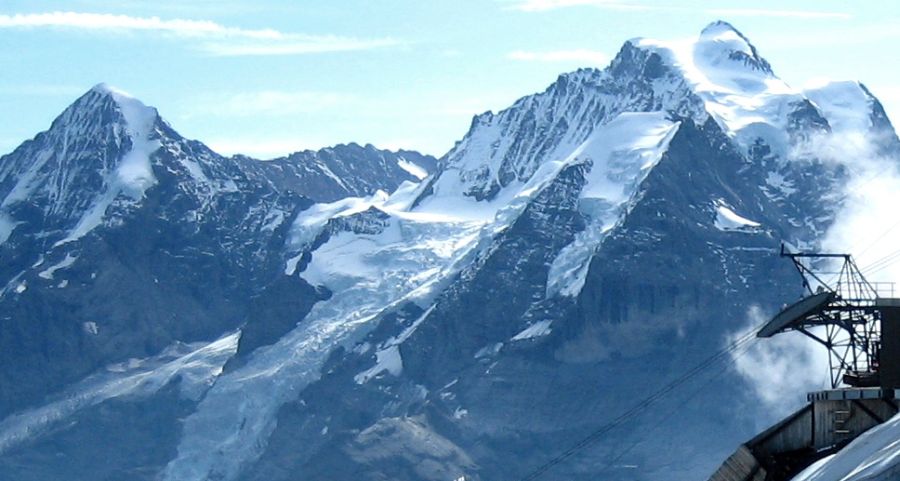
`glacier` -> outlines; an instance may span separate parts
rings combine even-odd
[[[58,400],[37,408],[27,410],[5,418],[0,423],[0,455],[11,448],[40,435],[61,423],[78,411],[110,399],[126,396],[146,397],[154,393],[176,378],[180,379],[180,390],[183,396],[197,401],[210,386],[221,372],[226,361],[236,353],[240,333],[236,332],[210,343],[176,344],[171,346],[157,356],[145,359],[131,359],[125,362],[107,366],[104,370],[90,376],[65,392]]]

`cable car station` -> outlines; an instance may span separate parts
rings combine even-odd
[[[897,414],[900,396],[900,298],[894,298],[892,285],[879,285],[868,282],[849,254],[791,253],[782,248],[781,255],[792,260],[801,275],[807,295],[794,304],[787,306],[757,332],[757,337],[766,338],[793,331],[799,332],[825,347],[828,352],[831,389],[808,393],[806,406],[740,446],[711,477],[709,481],[787,481],[816,461],[838,451],[864,432]],[[839,269],[828,280],[821,272],[825,266],[837,267],[839,263]]]

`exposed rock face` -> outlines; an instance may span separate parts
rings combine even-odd
[[[101,84],[85,94],[56,119],[50,129],[0,159],[0,217],[13,228],[0,247],[2,288],[0,334],[0,415],[7,415],[112,362],[155,355],[176,341],[212,340],[243,325],[243,350],[275,340],[301,320],[314,301],[325,295],[298,278],[283,277],[283,247],[290,220],[315,201],[370,193],[418,178],[397,165],[402,159],[415,169],[418,161],[431,168],[435,159],[412,152],[393,153],[352,144],[265,162],[243,157],[222,157],[198,142],[182,138],[149,106]],[[345,175],[339,184],[324,187],[322,179],[334,177],[333,170]]]
[[[784,84],[744,36],[725,23],[714,23],[689,45],[637,39],[627,42],[606,70],[578,70],[501,112],[478,115],[464,139],[435,165],[411,153],[392,154],[351,146],[264,162],[217,156],[198,143],[183,140],[160,120],[146,133],[102,127],[83,157],[108,161],[100,172],[117,171],[135,140],[162,145],[149,159],[153,174],[114,177],[85,173],[100,194],[118,188],[101,223],[70,241],[97,198],[73,202],[83,210],[55,219],[42,209],[60,194],[48,193],[30,212],[21,201],[0,209],[9,220],[57,225],[42,246],[32,238],[46,229],[18,224],[1,250],[21,257],[3,275],[11,280],[1,301],[11,306],[0,343],[32,342],[18,353],[42,371],[4,374],[23,388],[0,404],[16,414],[0,423],[0,469],[24,479],[127,477],[165,480],[410,479],[517,479],[593,431],[725,345],[746,323],[750,305],[769,312],[799,293],[791,266],[776,256],[781,242],[814,247],[834,222],[849,169],[809,147],[849,131],[865,136],[882,156],[898,155],[900,143],[878,102],[858,83],[803,94]],[[723,455],[755,429],[753,397],[737,375],[723,366],[673,392],[653,410],[614,428],[582,453],[553,468],[547,479],[699,479],[712,470]],[[68,456],[83,459],[86,443],[104,436],[130,449],[152,438],[158,441],[149,452],[78,471],[41,454],[51,442]],[[415,172],[404,162],[438,170],[420,183],[402,182]],[[157,433],[130,437],[121,432],[150,424]],[[97,369],[130,356],[144,359],[115,369]],[[47,337],[28,329],[36,322],[60,333]],[[828,104],[837,90],[853,109]],[[39,372],[52,381],[41,387],[26,380]],[[26,143],[19,152],[60,151]],[[57,270],[29,266],[41,255]],[[102,415],[106,423],[94,429],[82,427]],[[368,176],[356,167],[362,161],[378,172]],[[15,190],[0,177],[0,194]],[[42,287],[51,282],[69,281],[65,288]],[[99,118],[116,117],[113,104]],[[40,349],[46,338],[62,345]],[[733,411],[746,402],[746,418]]]
[[[418,182],[436,169],[437,160],[433,157],[412,151],[401,150],[396,152],[380,150],[371,145],[361,146],[352,143],[322,149],[318,151],[305,151],[294,153],[288,156],[262,162],[255,161],[249,162],[263,171],[265,176],[278,186],[293,191],[320,202],[330,202],[350,196],[364,196],[380,190],[392,192],[404,181]]]

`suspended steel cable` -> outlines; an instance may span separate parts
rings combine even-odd
[[[897,262],[900,258],[900,249],[899,249],[887,255],[874,261],[861,270],[865,273],[869,273],[875,269],[878,269],[882,267],[886,264],[891,265]]]
[[[651,427],[649,431],[643,433],[642,439],[636,440],[605,464],[597,474],[597,476],[602,475],[628,454],[632,450],[639,445],[649,432],[656,430],[675,414],[682,410],[681,405],[692,400],[727,371],[729,364],[722,364],[720,368],[707,380],[695,389],[690,392],[676,407],[670,410],[656,423]],[[733,352],[731,357],[734,362],[747,353],[753,344],[748,342],[738,349]]]
[[[894,265],[898,262],[900,262],[900,258],[898,258],[891,262],[883,265],[874,270],[871,271],[866,274],[869,275],[875,274],[884,270],[889,267],[890,267]]]

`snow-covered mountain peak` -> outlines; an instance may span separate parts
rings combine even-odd
[[[743,34],[726,22],[714,22],[705,28],[697,38],[666,41],[650,39],[641,39],[633,42],[637,48],[656,54],[660,57],[665,68],[671,69],[687,83],[691,92],[702,100],[704,112],[713,117],[728,135],[736,139],[739,145],[748,150],[760,141],[766,144],[776,156],[786,157],[794,138],[808,137],[810,130],[828,130],[828,123],[803,94],[775,75],[769,64]]]
[[[696,39],[686,39],[670,41],[664,41],[652,39],[640,39],[633,41],[638,47],[649,49],[657,53],[671,66],[677,69],[700,91],[712,91],[740,95],[750,95],[765,92],[779,94],[796,92],[775,76],[770,64],[760,56],[757,50],[746,37],[728,23],[719,21],[711,24],[705,28]]]
[[[743,34],[726,22],[715,22],[706,27],[697,37],[686,40],[664,41],[640,38],[627,41],[606,70],[584,69],[562,75],[544,92],[523,98],[504,111],[477,116],[465,138],[446,155],[444,171],[435,178],[431,192],[438,194],[457,192],[480,201],[496,199],[510,184],[523,185],[546,161],[561,161],[596,130],[625,112],[665,112],[703,124],[711,115],[724,130],[746,148],[761,139],[779,153],[787,152],[790,139],[782,135],[798,122],[815,125],[828,124],[800,92],[792,88],[774,74],[769,64]]]
[[[147,188],[157,183],[151,168],[150,155],[161,146],[156,126],[159,116],[155,108],[147,106],[139,100],[123,91],[104,83],[95,85],[69,108],[78,111],[85,108],[85,119],[91,127],[102,129],[111,129],[116,146],[128,148],[115,168],[115,178],[110,180],[121,186],[122,192],[134,198],[142,197]],[[105,116],[97,118],[98,114]]]
[[[744,39],[748,44],[749,42],[733,25],[726,21],[722,20],[716,20],[707,25],[701,30],[700,35],[701,38],[706,37],[716,37],[725,34],[735,34]]]
[[[31,225],[69,231],[57,244],[78,239],[101,223],[107,211],[121,194],[123,203],[139,201],[147,190],[158,182],[152,168],[150,157],[161,145],[157,111],[127,94],[104,84],[99,84],[86,92],[61,113],[48,129],[0,160],[0,211],[20,224],[31,218]],[[40,214],[26,212],[29,206],[42,205]]]
[[[435,196],[460,195],[479,201],[492,201],[502,198],[511,199],[545,163],[564,160],[596,130],[625,112],[665,112],[677,117],[688,117],[702,124],[708,116],[699,97],[694,94],[684,77],[651,48],[644,48],[627,41],[609,67],[603,70],[582,69],[562,75],[543,92],[520,99],[509,108],[495,114],[490,112],[475,117],[469,132],[444,158],[444,168],[432,182],[428,193]]]
[[[115,102],[123,116],[129,128],[133,133],[146,135],[149,130],[153,128],[153,125],[159,116],[155,108],[147,106],[138,99],[119,89],[104,83],[101,83],[94,86],[90,91],[110,98]]]
[[[697,43],[695,55],[705,56],[707,61],[713,61],[720,65],[726,62],[733,62],[741,64],[751,69],[756,70],[763,74],[774,75],[769,63],[758,54],[757,50],[744,35],[727,22],[717,21],[709,25],[701,31]]]
[[[63,134],[68,138],[79,137],[98,137],[104,129],[114,125],[122,125],[126,122],[117,103],[110,95],[91,89],[77,99],[62,112],[53,122],[47,133],[48,135]]]
[[[132,95],[116,87],[104,82],[100,82],[92,87],[90,91],[98,93],[102,95],[115,95],[123,97],[134,98]]]
[[[153,128],[154,124],[159,117],[157,110],[146,105],[128,93],[104,83],[100,83],[91,88],[68,107],[55,121],[51,129],[60,128],[69,130],[76,129],[95,129],[118,125],[125,127],[131,135],[144,135]]]
[[[595,132],[625,112],[661,112],[673,119],[690,118],[696,125],[703,125],[711,118],[748,156],[761,155],[774,159],[789,160],[799,152],[797,146],[832,130],[831,122],[866,132],[880,120],[878,103],[857,84],[847,84],[840,95],[832,95],[836,86],[831,87],[828,94],[806,93],[790,86],[778,77],[746,36],[725,21],[709,24],[695,38],[670,40],[640,38],[627,41],[606,69],[583,69],[563,74],[543,92],[521,98],[510,107],[497,113],[488,112],[475,117],[469,132],[444,158],[442,169],[429,183],[417,205],[440,204],[439,197],[473,200],[472,210],[497,211],[480,204],[502,205],[517,194],[546,163],[563,161]]]

